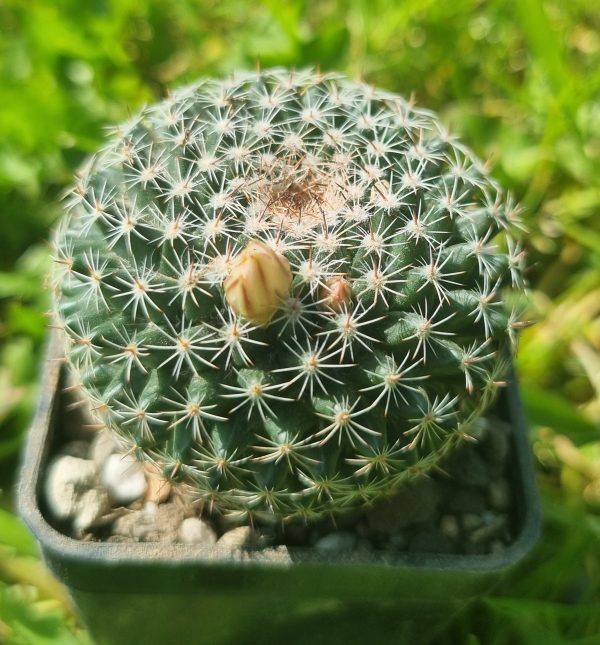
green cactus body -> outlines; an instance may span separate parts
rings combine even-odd
[[[100,420],[126,450],[159,464],[166,476],[190,487],[198,499],[220,512],[262,518],[312,517],[354,506],[390,491],[428,468],[468,433],[471,425],[491,401],[507,370],[519,317],[504,304],[506,288],[522,289],[522,248],[509,236],[518,219],[517,209],[468,149],[453,139],[434,116],[398,96],[331,74],[273,70],[237,75],[226,81],[204,80],[174,92],[167,100],[146,109],[114,131],[113,139],[85,166],[69,198],[68,212],[56,235],[54,284],[57,315],[66,333],[66,353],[74,374]],[[269,322],[258,324],[231,309],[222,287],[241,252],[255,240],[288,261],[292,276],[288,295],[279,298]]]

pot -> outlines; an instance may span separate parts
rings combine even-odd
[[[180,642],[220,644],[291,642],[311,643],[428,642],[441,632],[458,612],[497,583],[523,560],[538,539],[540,510],[524,416],[515,377],[501,393],[496,413],[511,423],[512,485],[515,491],[517,536],[511,545],[499,553],[479,555],[360,553],[318,553],[310,549],[290,548],[291,559],[240,558],[222,546],[203,547],[180,544],[82,542],[60,533],[50,524],[41,493],[46,464],[71,426],[83,423],[78,411],[69,407],[69,393],[64,391],[66,375],[59,353],[59,338],[52,341],[44,368],[39,404],[28,436],[18,486],[18,503],[21,516],[40,543],[43,558],[52,573],[66,586],[86,627],[97,645],[167,644]]]

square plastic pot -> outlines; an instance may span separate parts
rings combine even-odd
[[[488,555],[387,554],[317,553],[309,549],[290,549],[292,561],[257,561],[235,557],[224,548],[146,543],[121,544],[78,541],[56,531],[47,520],[41,492],[45,467],[69,424],[82,423],[76,412],[68,409],[62,365],[51,345],[45,365],[39,404],[27,441],[18,488],[19,512],[41,545],[44,561],[56,577],[67,587],[86,627],[98,645],[116,645],[188,643],[230,644],[251,643],[300,643],[429,642],[472,600],[487,591],[523,559],[537,540],[540,522],[539,504],[521,404],[514,378],[499,400],[497,412],[512,425],[510,482],[515,490],[518,533],[513,543],[502,552]]]

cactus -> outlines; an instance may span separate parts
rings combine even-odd
[[[470,433],[473,424],[492,401],[508,370],[520,317],[508,294],[523,291],[523,250],[513,235],[520,211],[468,149],[447,132],[435,115],[396,95],[332,74],[277,69],[236,75],[224,81],[206,79],[183,88],[114,129],[110,142],[85,165],[67,199],[67,214],[57,229],[53,281],[57,317],[65,333],[67,359],[77,386],[84,392],[100,423],[116,437],[123,449],[159,465],[169,480],[180,482],[211,509],[240,519],[311,518],[353,507],[388,493],[427,470]]]

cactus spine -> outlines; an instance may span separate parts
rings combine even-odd
[[[204,80],[179,90],[114,130],[112,140],[84,167],[68,200],[68,212],[57,232],[53,281],[57,315],[64,327],[69,365],[104,426],[141,459],[158,463],[168,478],[183,482],[199,498],[221,512],[256,517],[313,517],[347,508],[386,493],[430,467],[468,433],[473,422],[491,402],[506,373],[520,314],[504,304],[506,288],[522,289],[523,251],[511,235],[518,220],[518,210],[467,148],[451,137],[434,115],[397,96],[336,75],[275,70],[237,75],[225,81]]]

